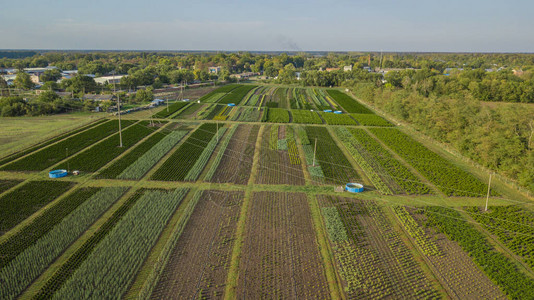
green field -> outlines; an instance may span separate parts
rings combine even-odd
[[[123,145],[119,147],[118,120],[111,117],[83,128],[98,115],[65,115],[31,118],[3,118],[1,153],[20,152],[0,159],[0,299],[24,299],[153,298],[157,299],[206,298],[245,299],[270,298],[391,299],[481,299],[494,298],[527,299],[534,294],[534,267],[532,240],[534,216],[528,197],[522,197],[497,178],[493,178],[488,211],[483,211],[488,187],[487,176],[458,158],[442,151],[438,145],[378,115],[347,94],[334,89],[265,85],[231,84],[199,96],[202,104],[193,104],[177,115],[186,104],[130,116],[122,122]],[[59,179],[48,179],[48,171],[60,168],[81,171]],[[364,191],[360,193],[343,192],[346,183],[362,183]],[[326,113],[323,109],[343,110],[343,114]],[[150,119],[153,114],[160,120],[154,124]]]

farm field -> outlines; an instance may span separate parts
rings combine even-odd
[[[120,298],[167,299],[196,298],[253,299],[258,298],[385,299],[529,299],[534,293],[533,211],[529,197],[520,198],[496,177],[489,190],[489,210],[483,209],[489,189],[485,175],[454,157],[441,154],[385,117],[379,116],[339,89],[267,85],[231,84],[194,91],[199,103],[181,102],[132,116],[121,121],[122,148],[119,144],[118,119],[111,116],[76,126],[0,157],[0,299],[61,299]],[[62,168],[81,172],[52,180],[47,172]],[[346,183],[363,183],[363,193],[344,192]],[[342,111],[339,115],[325,110]]]
[[[298,194],[267,192],[260,192],[252,194],[250,212],[248,216],[242,255],[240,263],[240,278],[236,291],[237,298],[295,298],[299,297],[310,298],[325,298],[329,292],[324,270],[322,265],[310,216],[310,211],[305,194]]]

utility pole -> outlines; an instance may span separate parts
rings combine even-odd
[[[117,108],[118,108],[119,126],[119,133],[120,143],[119,147],[123,147],[122,138],[121,120],[120,102],[120,95],[118,95]]]
[[[315,166],[316,156],[317,140],[317,138],[315,138],[314,154],[313,161],[313,166]]]
[[[123,146],[122,139],[121,118],[120,103],[120,95],[117,95],[116,92],[115,71],[114,69],[112,73],[113,75],[113,80],[114,90],[114,94],[116,94],[118,98],[117,99],[117,106],[119,122],[119,134],[120,142],[119,147],[121,147]]]
[[[493,173],[490,173],[488,187],[487,198],[486,200],[485,211],[489,210],[488,209],[488,203],[490,194],[491,182],[492,177]]]

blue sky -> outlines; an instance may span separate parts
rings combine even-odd
[[[84,1],[72,0],[27,0],[23,1],[3,1],[0,12],[0,49],[84,49],[123,50],[127,49],[144,50],[261,50],[388,51],[447,51],[478,52],[534,52],[534,20],[532,16],[534,1],[528,0],[497,1],[493,0],[401,0],[270,1],[243,1],[239,0],[215,1],[195,1],[131,0],[127,1],[103,0]]]

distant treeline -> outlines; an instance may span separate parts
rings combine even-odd
[[[16,59],[30,57],[34,56],[38,54],[38,52],[32,51],[0,51],[0,58],[9,58]]]

